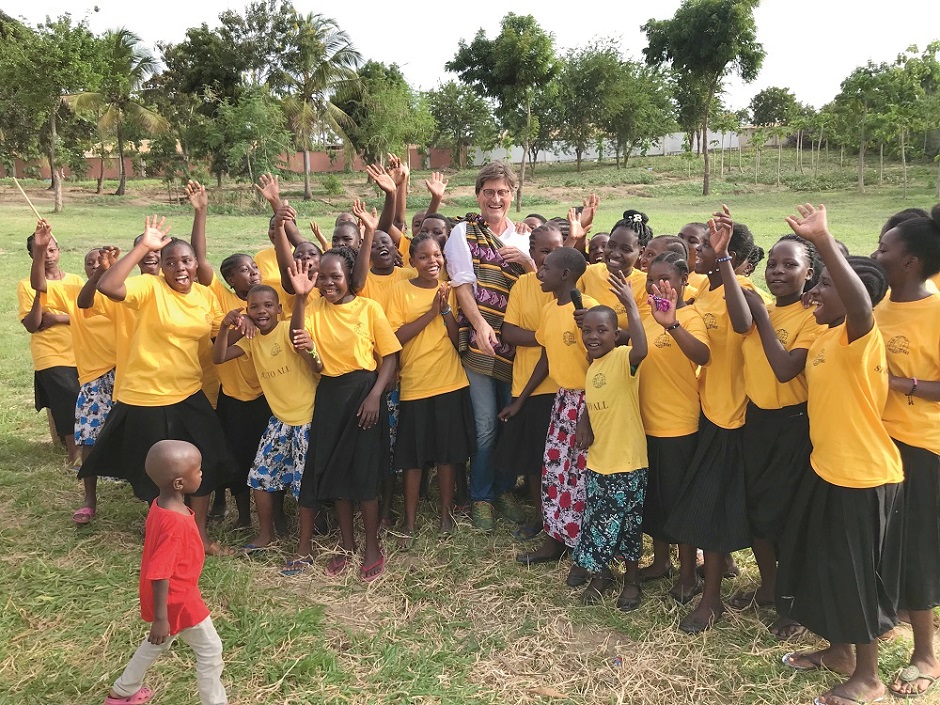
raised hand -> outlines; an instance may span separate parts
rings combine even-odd
[[[569,225],[569,240],[583,240],[586,236],[586,232],[583,226],[583,214],[579,214],[576,209],[572,207],[569,210],[567,214],[567,218]]]
[[[608,279],[609,289],[626,308],[630,301],[634,299],[632,288],[625,275],[620,270],[610,270]]]
[[[821,204],[817,207],[808,203],[796,206],[801,216],[790,215],[785,220],[795,234],[817,245],[824,241],[831,236],[828,228],[826,207]]]
[[[52,235],[52,227],[50,223],[44,219],[39,219],[33,234],[33,246],[38,249],[47,249],[54,239]]]
[[[425,185],[432,197],[442,201],[447,187],[448,181],[441,172],[433,172],[429,179],[425,179]]]
[[[676,311],[678,299],[678,293],[668,281],[660,281],[661,287],[655,284],[652,285],[652,294],[649,298],[651,313],[652,317],[657,323],[665,328],[673,325],[676,321]]]
[[[269,203],[279,201],[279,184],[278,177],[268,173],[260,175],[258,181],[255,187]]]
[[[328,243],[324,237],[320,228],[318,224],[314,221],[310,221],[310,228],[312,232],[319,244],[321,248],[321,250],[325,252],[329,247]]]
[[[301,261],[295,260],[294,264],[288,268],[288,276],[295,293],[300,296],[307,296],[313,289],[316,281],[310,276],[313,269],[313,263],[310,261]]]
[[[221,327],[226,328],[238,328],[241,322],[243,307],[239,307],[228,312],[223,319],[221,323]]]
[[[591,225],[599,207],[599,199],[597,195],[592,193],[587,197],[582,200],[583,206],[581,214],[581,223],[586,232]]]
[[[208,196],[205,187],[196,181],[191,180],[186,184],[185,191],[188,198],[195,211],[203,211],[208,209]]]
[[[251,340],[256,336],[258,331],[257,327],[249,316],[245,315],[241,315],[238,323],[235,327],[245,338]]]
[[[714,213],[712,218],[708,220],[709,242],[717,257],[723,257],[728,256],[728,248],[732,234],[733,224],[729,210],[726,205],[722,205],[722,211]]]
[[[99,249],[97,266],[102,273],[108,270],[120,258],[121,252],[120,248],[113,246],[107,246]]]
[[[405,183],[410,173],[410,171],[398,156],[389,152],[387,156],[389,164],[388,173],[397,187]]]
[[[438,296],[436,297],[438,301],[438,312],[446,309],[449,304],[450,284],[446,282],[440,285],[438,289]]]
[[[396,192],[397,188],[392,176],[388,173],[382,165],[378,164],[365,166],[366,172],[383,192],[391,194]]]
[[[299,352],[312,352],[316,356],[317,351],[311,335],[306,329],[291,329],[291,338],[294,348]]]
[[[288,201],[285,200],[275,213],[275,223],[277,227],[282,227],[286,221],[296,221],[296,211],[290,206]]]
[[[375,207],[369,212],[365,203],[361,199],[357,199],[352,203],[351,211],[359,220],[361,225],[374,232],[377,229],[379,220]]]
[[[153,215],[145,218],[144,231],[139,244],[145,246],[148,250],[153,251],[160,250],[172,241],[168,234],[171,228],[166,222],[166,218]]]

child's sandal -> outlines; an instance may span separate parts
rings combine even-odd
[[[142,686],[139,690],[130,696],[122,697],[111,696],[109,692],[104,701],[104,705],[142,705],[150,700],[154,694],[153,690],[146,686]]]

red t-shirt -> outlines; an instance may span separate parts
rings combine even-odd
[[[154,622],[154,602],[151,581],[169,579],[167,612],[171,636],[196,625],[209,616],[209,611],[202,599],[198,586],[198,582],[205,559],[204,547],[197,528],[192,510],[186,515],[161,508],[156,499],[151,505],[145,525],[145,539],[141,567],[139,589],[142,619],[148,622]]]

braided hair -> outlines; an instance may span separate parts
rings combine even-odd
[[[349,247],[342,246],[329,249],[321,256],[321,264],[323,259],[329,256],[337,257],[341,261],[348,284],[348,289],[349,293],[354,294],[361,288],[362,284],[353,281],[353,274],[355,270],[356,256],[356,251]]]
[[[846,261],[861,280],[869,295],[872,307],[877,306],[884,298],[888,290],[888,278],[887,273],[883,266],[869,257],[857,256],[847,256]]]
[[[618,221],[611,230],[611,234],[615,230],[622,227],[627,228],[633,231],[637,234],[638,242],[641,248],[645,247],[653,237],[653,230],[648,224],[649,219],[647,215],[639,210],[629,209],[623,212],[622,219]]]
[[[821,260],[813,243],[793,233],[789,233],[779,237],[778,242],[787,241],[795,242],[803,248],[810,267],[814,270],[811,277],[804,286],[804,292],[808,291],[817,285],[822,268]],[[770,254],[772,254],[776,244],[770,248]]]
[[[940,204],[936,204],[930,214],[923,217],[913,217],[902,221],[895,226],[907,252],[920,260],[922,275],[928,278],[940,273]]]

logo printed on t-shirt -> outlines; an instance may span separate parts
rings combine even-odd
[[[658,348],[662,348],[671,347],[670,337],[665,333],[661,333],[654,341],[654,345]]]
[[[562,337],[563,342],[567,346],[571,346],[576,344],[577,342],[576,336],[570,331],[564,331]]]
[[[354,326],[354,331],[358,336],[363,337],[368,337],[369,335],[368,327],[361,321],[358,321]]]
[[[825,348],[822,348],[814,357],[812,364],[814,367],[819,365],[825,363]]]
[[[282,351],[282,349],[278,343],[276,343],[272,346],[271,351],[271,356],[275,356],[279,355]]]
[[[782,345],[787,345],[789,338],[789,332],[785,329],[781,328],[776,330],[775,334],[778,340]]]
[[[592,384],[594,388],[600,389],[606,385],[606,376],[601,372],[595,374],[592,380]]]
[[[707,330],[717,330],[718,328],[717,319],[715,315],[711,313],[707,313],[703,315],[703,319]]]
[[[909,355],[909,347],[910,341],[906,336],[901,335],[892,337],[887,343],[886,348],[890,353],[898,354]]]

